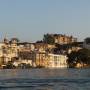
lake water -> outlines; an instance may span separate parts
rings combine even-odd
[[[9,70],[5,69],[7,70],[0,70],[0,90],[90,90],[90,69],[17,69],[19,70],[14,69]]]

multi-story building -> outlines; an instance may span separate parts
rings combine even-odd
[[[35,55],[35,60],[36,66],[40,66],[45,67],[47,60],[47,54],[44,52],[36,52]]]
[[[55,43],[62,44],[67,44],[75,42],[77,42],[77,38],[75,38],[72,36],[68,36],[60,34],[53,34],[54,40],[55,38]]]
[[[13,41],[11,42],[9,42],[9,40],[5,38],[4,41],[5,42],[0,43],[0,61],[1,65],[4,64],[8,63],[8,61],[10,61],[14,60],[14,58],[18,57],[18,48],[17,43],[13,43]],[[14,42],[15,42],[15,41],[14,40]]]
[[[44,37],[44,41],[47,42],[48,42],[51,37],[54,42],[55,43],[63,45],[64,44],[69,44],[75,42],[77,42],[77,38],[72,37],[74,36],[70,36],[59,34],[45,34],[47,35],[43,35],[47,37]],[[47,38],[48,35],[49,38]]]
[[[55,45],[51,45],[46,43],[35,43],[35,49],[40,52],[44,52],[45,53],[48,49],[49,51],[53,48],[55,48]]]
[[[68,59],[66,55],[62,55],[54,54],[48,54],[48,59],[47,63],[45,67],[50,68],[67,68],[68,67],[67,60]]]
[[[35,44],[33,43],[24,42],[20,42],[19,44],[18,42],[19,50],[20,51],[26,51],[30,52],[35,50]]]

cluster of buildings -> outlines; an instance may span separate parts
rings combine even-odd
[[[77,38],[75,38],[72,36],[68,36],[60,34],[48,34],[54,38],[54,42],[59,44],[63,44],[61,45],[65,44],[69,44],[75,42],[77,42]]]
[[[52,68],[66,68],[68,67],[67,60],[68,59],[67,54],[68,53],[72,52],[73,50],[77,50],[81,49],[81,42],[78,46],[72,45],[73,43],[77,42],[77,39],[72,37],[73,36],[69,36],[58,34],[51,34],[54,38],[55,39],[55,43],[54,44],[50,44],[42,42],[37,43],[21,42],[16,38],[11,38],[13,39],[9,40],[6,38],[0,43],[0,67],[3,68],[9,64],[9,66],[11,61],[11,64],[16,68],[20,68],[33,67],[37,67],[41,68],[39,67]],[[57,50],[57,46],[56,44],[60,45],[61,48]],[[66,46],[67,46],[66,48],[62,48]]]

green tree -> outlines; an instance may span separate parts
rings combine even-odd
[[[73,52],[75,51],[71,52],[72,53],[68,54],[68,58],[67,62],[69,66],[70,68],[71,66],[71,68],[76,66],[77,62],[77,52]]]
[[[74,67],[78,64],[76,63],[81,63],[86,64],[90,66],[90,50],[84,49],[80,49],[82,50],[76,51],[78,52],[74,51],[69,54],[68,55],[68,60],[67,61],[69,65],[69,67]]]
[[[90,50],[86,49],[82,49],[78,51],[78,55],[82,62],[86,64],[90,64]]]
[[[54,44],[55,42],[55,41],[52,35],[48,34],[44,34],[44,35],[43,39],[44,43],[50,44]]]
[[[10,42],[13,43],[19,43],[20,40],[17,38],[12,38]]]

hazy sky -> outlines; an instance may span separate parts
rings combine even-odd
[[[9,38],[13,37],[17,37],[21,40],[32,41],[41,40],[43,36],[44,33],[57,33],[70,35],[74,35],[74,36],[79,38],[79,40],[83,40],[86,37],[90,36],[90,0],[0,0],[0,39],[4,38],[6,36]]]

